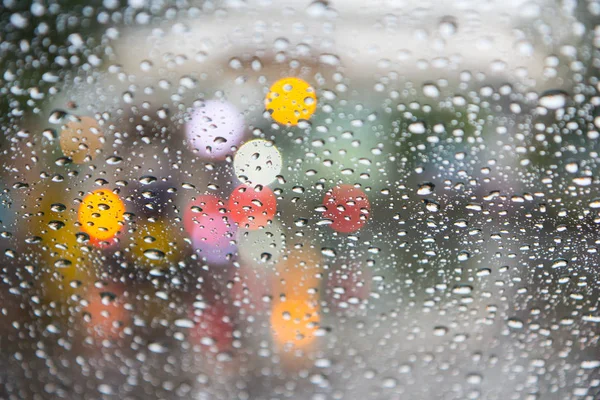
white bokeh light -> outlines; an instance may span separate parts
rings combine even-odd
[[[237,152],[234,159],[234,168],[236,176],[242,181],[257,184],[267,185],[273,182],[281,172],[283,164],[281,154],[275,145],[268,141],[263,139],[257,139],[248,142],[241,146]]]

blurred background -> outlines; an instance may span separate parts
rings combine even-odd
[[[1,155],[0,190],[0,399],[499,399],[599,399],[600,392],[598,229],[600,204],[597,178],[600,120],[600,3],[596,1],[516,0],[171,1],[135,0],[5,2],[0,5],[0,147]]]

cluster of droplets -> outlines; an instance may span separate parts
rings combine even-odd
[[[255,242],[274,242],[274,236],[284,237],[277,219],[277,194],[269,185],[284,181],[282,174],[285,163],[281,153],[273,141],[262,139],[244,140],[246,128],[243,114],[230,102],[220,99],[203,101],[191,111],[185,125],[185,138],[189,151],[200,159],[218,163],[232,159],[232,171],[239,184],[224,198],[208,193],[193,197],[186,206],[182,216],[187,241],[209,265],[216,266],[229,264],[236,254],[242,259],[263,263],[278,260],[285,245],[281,243],[255,255]],[[270,322],[275,341],[283,345],[308,346],[314,341],[320,320],[319,296],[311,288],[319,285],[319,255],[293,254],[277,263],[278,282],[272,292],[286,294],[272,301]],[[82,234],[81,242],[101,249],[113,249],[118,253],[128,225],[133,219],[118,191],[101,188],[87,193],[78,206],[77,220]],[[342,234],[353,234],[365,226],[370,217],[371,205],[365,192],[358,185],[342,184],[328,189],[316,211],[322,215],[320,225],[325,225]],[[275,122],[284,126],[296,126],[311,118],[317,109],[317,97],[314,89],[306,82],[290,76],[273,83],[265,99],[265,110]],[[74,163],[84,165],[94,160],[104,149],[106,130],[96,119],[85,116],[78,118],[64,114],[52,116],[50,121],[59,122],[68,117],[60,136],[60,147],[63,153],[60,164]],[[148,267],[152,275],[161,275],[159,267],[177,261],[180,244],[165,221],[152,217],[135,229],[132,239],[136,244],[129,252],[136,258],[135,264]],[[189,339],[205,345],[217,345],[208,338],[219,337],[218,347],[221,351],[232,347],[232,326],[222,307],[212,304],[199,313],[192,310],[189,318],[178,322],[183,326],[195,326]],[[101,297],[101,302],[91,301],[86,307],[86,320],[97,339],[117,338],[128,325],[130,317],[121,303]],[[367,295],[369,286],[362,280],[356,281],[362,270],[354,261],[327,280],[328,290],[344,308],[359,304]],[[60,283],[90,281],[91,276],[77,267],[78,262],[84,255],[78,250],[82,244],[69,244],[69,250],[59,252],[54,266],[62,272]],[[160,197],[155,202],[156,193],[142,191],[148,211],[162,207]],[[142,187],[156,184],[158,179],[150,174],[138,179]],[[118,168],[123,163],[123,158],[112,156],[106,160],[107,164]],[[117,286],[103,290],[116,296],[124,290]],[[333,249],[322,248],[322,256],[336,255]],[[306,220],[294,217],[297,227],[302,227]],[[259,270],[254,270],[244,278],[261,274]],[[68,235],[74,229],[63,229],[60,235]],[[235,293],[241,286],[234,285],[233,298],[240,295]],[[87,298],[97,298],[95,288]],[[109,182],[95,182],[102,186]]]

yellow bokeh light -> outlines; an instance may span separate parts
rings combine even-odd
[[[43,252],[44,259],[46,266],[42,275],[42,279],[44,287],[44,297],[49,301],[54,301],[61,302],[66,301],[72,294],[81,294],[81,286],[85,283],[91,282],[94,278],[93,271],[87,267],[89,262],[87,254],[82,251],[81,247],[83,244],[77,242],[76,229],[70,220],[65,227],[57,231],[49,230],[43,237],[49,248]]]
[[[83,290],[82,286],[91,282],[95,279],[88,252],[83,249],[87,244],[77,238],[80,228],[76,226],[76,217],[74,212],[63,204],[72,200],[68,193],[61,189],[44,186],[36,189],[27,200],[27,208],[31,207],[37,211],[30,221],[32,238],[39,237],[41,241],[39,265],[40,271],[38,277],[40,289],[39,295],[46,301],[62,304],[68,303],[73,295],[80,295]]]
[[[275,296],[284,295],[289,298],[294,297],[310,298],[312,300],[316,300],[318,291],[317,289],[321,280],[320,276],[321,272],[321,256],[311,249],[306,249],[298,250],[294,249],[288,254],[281,257],[276,266],[276,272],[272,278],[272,289]]]
[[[133,244],[132,253],[136,260],[136,265],[142,265],[150,268],[172,263],[176,261],[182,244],[177,239],[177,235],[167,222],[161,220],[155,221],[148,221],[140,225],[133,236]]]
[[[315,338],[315,333],[318,328],[319,319],[318,304],[307,296],[305,297],[298,297],[288,298],[282,301],[278,301],[273,305],[270,322],[273,338],[279,345],[291,344],[297,347],[305,347],[311,344]]]
[[[100,240],[107,240],[113,237],[120,231],[122,222],[124,217],[125,207],[122,201],[118,195],[106,189],[99,189],[92,192],[85,197],[79,208],[78,219],[82,226],[82,230],[94,238]]]
[[[301,79],[293,77],[287,77],[279,80],[272,85],[265,99],[265,108],[270,112],[273,119],[280,124],[289,124],[294,126],[298,124],[299,120],[309,120],[314,113],[316,109],[317,102],[315,90],[305,81]]]

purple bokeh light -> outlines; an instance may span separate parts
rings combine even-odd
[[[211,159],[222,159],[227,155],[232,153],[232,147],[240,144],[243,138],[245,129],[244,117],[241,113],[235,106],[228,102],[220,100],[208,100],[201,106],[192,111],[190,120],[185,127],[188,144],[192,150],[196,150],[200,157]]]

